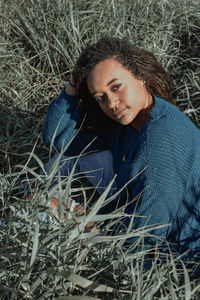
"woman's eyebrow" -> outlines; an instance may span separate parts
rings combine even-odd
[[[107,87],[108,86],[113,82],[116,80],[118,80],[118,78],[115,78],[111,80],[107,83]]]
[[[119,79],[117,78],[113,78],[113,79],[109,81],[106,85],[107,86],[108,86],[115,81]],[[91,94],[94,95],[97,93],[97,92],[96,91]]]

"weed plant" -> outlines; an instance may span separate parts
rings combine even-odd
[[[103,35],[126,37],[137,45],[152,52],[166,69],[173,80],[174,88],[174,103],[200,128],[200,107],[199,103],[200,93],[200,11],[199,0],[100,0],[96,1],[66,0],[0,0],[0,55],[1,59],[0,86],[0,203],[1,207],[0,244],[0,299],[138,299],[199,299],[200,290],[199,281],[190,277],[190,268],[172,253],[162,262],[156,247],[151,266],[147,269],[145,260],[148,254],[142,247],[143,238],[151,233],[149,228],[142,228],[132,232],[119,231],[116,235],[107,234],[125,216],[123,208],[109,215],[97,216],[98,208],[113,199],[107,199],[108,188],[100,198],[89,186],[74,186],[74,172],[61,183],[59,172],[59,165],[55,164],[50,174],[41,175],[40,171],[55,151],[46,149],[41,140],[42,125],[47,107],[52,99],[58,95],[69,79],[72,68],[83,47],[95,41]],[[83,215],[70,212],[69,205],[72,198],[85,204],[85,211]],[[59,198],[58,214],[55,218],[53,208],[49,206],[49,200],[55,196]],[[125,245],[125,238],[130,235],[139,237],[131,246]],[[27,191],[18,188],[26,177],[29,188]],[[90,228],[84,227],[90,221],[94,222]],[[52,184],[56,177],[56,184]]]

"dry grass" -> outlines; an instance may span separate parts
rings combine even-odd
[[[49,199],[56,194],[61,200],[59,214],[70,213],[65,211],[62,199],[69,201],[70,197],[86,197],[82,188],[73,188],[73,174],[67,179],[65,189],[61,188],[60,182],[49,190],[53,177],[53,173],[42,179],[39,170],[49,158],[49,153],[42,143],[40,136],[44,117],[48,104],[59,92],[69,78],[72,67],[82,48],[87,44],[97,40],[101,36],[107,34],[122,37],[127,37],[137,45],[153,52],[169,73],[174,83],[174,96],[177,106],[191,118],[200,127],[200,108],[199,104],[200,90],[199,76],[200,72],[200,20],[200,8],[198,0],[166,0],[132,1],[102,0],[94,1],[69,0],[4,1],[0,2],[1,11],[0,28],[0,56],[1,60],[0,85],[1,116],[0,125],[0,185],[1,219],[5,221],[0,225],[0,294],[1,299],[86,299],[170,299],[199,299],[199,284],[189,277],[189,270],[174,257],[162,263],[158,254],[154,257],[152,266],[148,269],[144,266],[146,254],[137,243],[129,247],[124,247],[124,231],[117,236],[111,236],[107,234],[112,223],[120,220],[120,214],[114,211],[106,227],[100,228],[106,216],[96,217],[97,207],[105,201],[106,195],[97,201],[97,206],[93,205],[84,216],[73,215],[62,224],[53,223],[49,225],[38,221],[42,212],[46,212],[47,219],[53,214],[48,204]],[[24,177],[33,178],[29,196],[39,192],[39,196],[28,202],[26,192],[20,192],[18,185]],[[86,230],[84,226],[88,220],[95,222],[97,230]],[[140,231],[140,240],[144,234]],[[42,191],[39,183],[43,184]]]

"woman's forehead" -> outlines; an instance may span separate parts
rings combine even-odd
[[[107,85],[111,84],[114,80],[122,78],[124,76],[125,70],[121,64],[113,59],[108,59],[99,63],[92,69],[87,78],[87,83],[91,82],[90,83],[90,87],[95,89],[97,87],[95,86],[103,85]]]
[[[123,67],[123,65],[116,60],[112,58],[109,58],[97,64],[91,71],[88,76],[90,79],[94,78],[103,77],[102,79],[105,77],[120,76],[124,73],[128,71],[129,72],[128,70]]]
[[[130,80],[136,80],[136,79],[130,71],[124,67],[121,63],[114,59],[110,58],[109,58],[97,64],[91,71],[87,77],[87,85],[89,89],[91,94],[94,94],[110,86],[113,82],[120,81],[126,81],[130,82]]]

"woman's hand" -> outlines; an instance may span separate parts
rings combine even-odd
[[[75,88],[73,87],[69,84],[65,87],[65,91],[68,95],[75,96]]]
[[[76,89],[73,77],[71,77],[71,78],[65,89],[65,91],[68,95],[75,96],[76,94]]]

